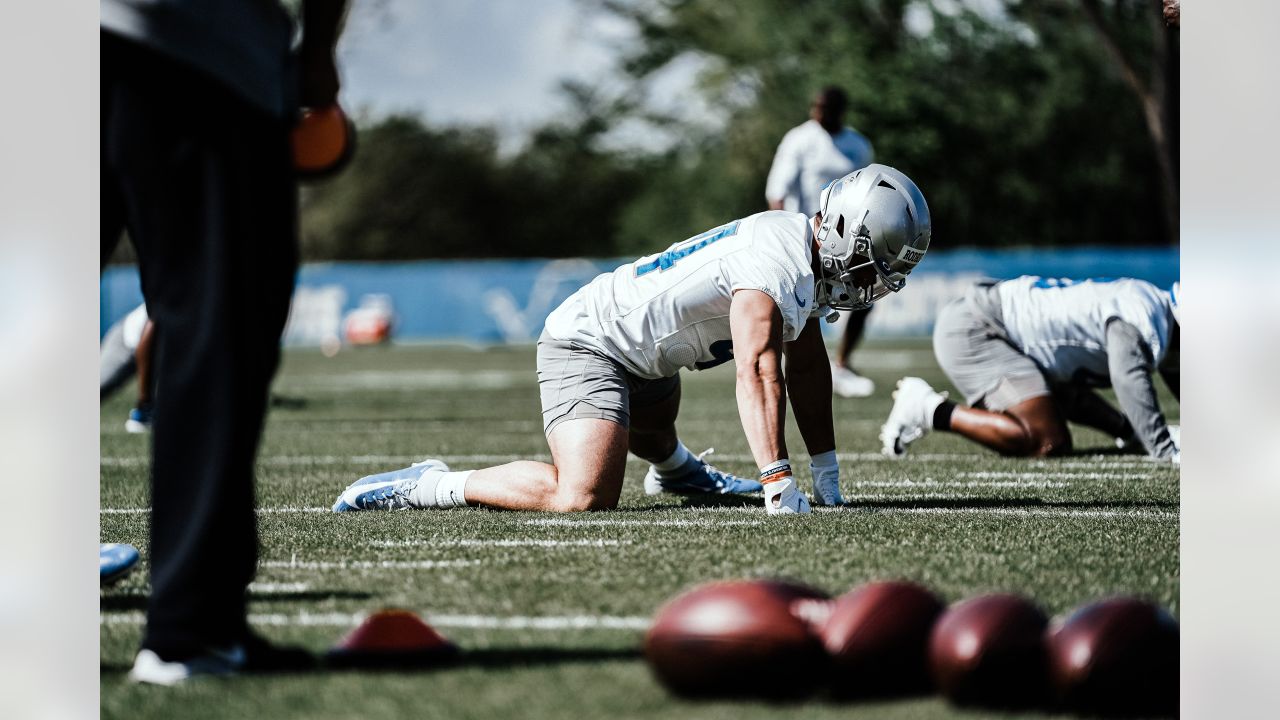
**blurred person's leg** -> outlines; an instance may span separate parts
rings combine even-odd
[[[867,397],[874,393],[874,382],[856,372],[852,364],[851,357],[862,338],[871,308],[850,312],[838,342],[835,356],[832,363],[833,390],[842,397]]]
[[[140,334],[134,353],[134,363],[137,373],[137,397],[134,408],[130,412],[126,427],[129,432],[145,432],[151,430],[153,407],[152,400],[154,387],[153,358],[154,354],[155,326],[153,321],[147,320]]]
[[[246,104],[236,95],[185,66],[104,33],[101,54],[103,125],[103,208],[117,191],[139,259],[144,294],[157,331],[154,355],[156,386],[152,468],[151,591],[143,646],[170,660],[246,642],[245,589],[254,573],[257,555],[253,481],[253,462],[296,271],[296,187],[292,173],[285,125]]]

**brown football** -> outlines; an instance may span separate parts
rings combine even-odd
[[[937,620],[930,638],[930,665],[933,678],[939,690],[956,704],[1001,707],[1025,707],[1042,702],[1048,693],[1043,636],[1048,620],[1044,613],[1029,600],[1013,594],[991,594],[970,599],[954,604]]]
[[[1179,696],[1179,629],[1176,620],[1160,606],[1144,600],[1120,597],[1108,599],[1080,607],[1050,630],[1047,641],[1051,676],[1058,698],[1067,709],[1091,714],[1138,715],[1168,715],[1176,713]]]
[[[704,585],[685,592],[660,608],[645,639],[644,654],[659,681],[677,695],[696,697],[742,697],[795,698],[815,690],[826,669],[826,655],[812,624],[806,619],[828,602],[829,595],[809,587],[778,581],[729,581]]]
[[[945,606],[941,599],[927,589],[910,582],[870,582],[837,598],[820,632],[823,643],[832,658],[832,690],[838,696],[877,696],[903,694],[924,691],[930,687],[927,659],[930,632]]]

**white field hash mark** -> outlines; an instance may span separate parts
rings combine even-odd
[[[552,631],[563,630],[592,630],[597,629],[639,631],[649,629],[651,618],[635,616],[503,616],[430,614],[423,616],[424,620],[437,628],[536,630]],[[338,627],[355,626],[368,617],[367,613],[303,613],[295,615],[275,614],[250,614],[247,619],[252,625],[287,627],[307,626]],[[118,613],[99,613],[100,625],[141,625],[145,623],[145,614],[136,610]]]
[[[534,539],[460,539],[452,540],[446,539],[426,540],[410,539],[408,540],[374,540],[367,544],[371,547],[384,548],[393,548],[438,547],[442,548],[463,547],[528,547],[551,548],[576,547],[597,548],[614,547],[635,544],[630,540],[592,539],[564,540]]]

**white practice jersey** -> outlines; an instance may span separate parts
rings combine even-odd
[[[1150,283],[1134,279],[1095,279],[1079,281],[1024,276],[997,284],[1004,322],[1010,341],[1038,364],[1051,379],[1061,382],[1080,382],[1104,386],[1110,384],[1106,348],[1106,326],[1111,319],[1119,319],[1135,327],[1151,351],[1156,365],[1162,361],[1166,352],[1171,329],[1172,313],[1167,294]]]
[[[647,256],[599,276],[567,299],[546,321],[546,331],[557,340],[577,342],[619,362],[635,376],[652,379],[674,376],[681,369],[705,369],[732,359],[729,309],[734,291],[745,288],[763,291],[775,301],[782,316],[784,342],[794,341],[814,312],[815,285],[811,263],[812,232],[806,215],[782,211],[769,211],[731,222],[675,244],[662,253]]]
[[[812,216],[820,210],[820,191],[830,182],[874,162],[874,153],[870,142],[861,134],[847,127],[833,136],[815,120],[811,119],[787,132],[778,146],[766,183],[766,200],[783,200],[783,209]]]

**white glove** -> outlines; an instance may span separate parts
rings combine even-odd
[[[837,506],[843,505],[844,501],[839,486],[839,465],[818,467],[810,463],[810,469],[813,477],[814,493],[814,501],[816,505]]]
[[[810,505],[805,495],[798,490],[794,477],[788,476],[783,479],[768,483],[764,485],[764,501],[766,510],[768,515],[791,514],[807,514],[811,512]]]

